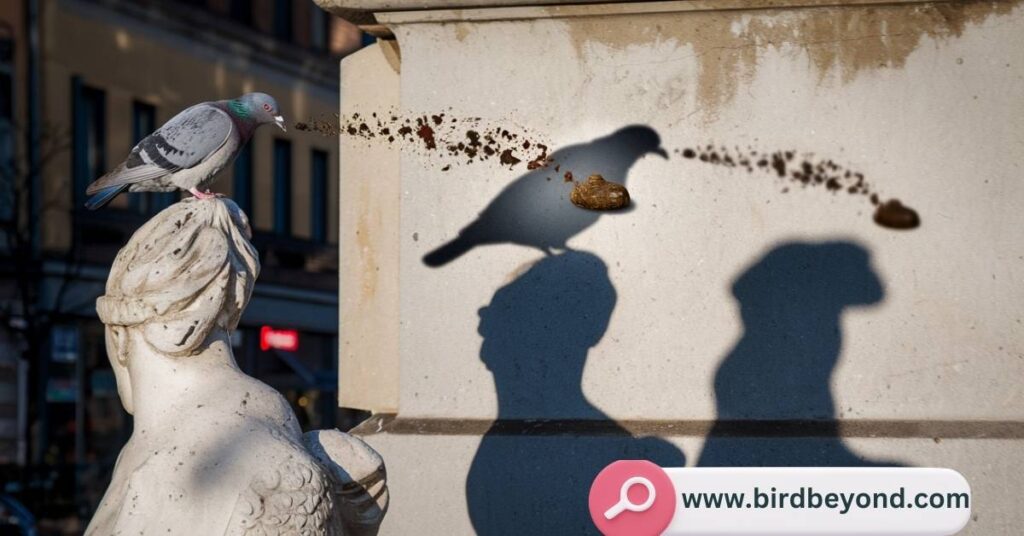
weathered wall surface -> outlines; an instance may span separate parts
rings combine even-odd
[[[340,287],[344,287],[339,306],[342,318],[339,343],[339,394],[341,407],[372,408],[376,412],[396,413],[398,409],[399,387],[398,329],[400,320],[399,305],[399,272],[400,238],[397,233],[399,222],[400,181],[398,152],[388,147],[361,145],[343,137],[341,144],[340,206],[352,207],[352,210],[339,211],[341,228],[348,238],[342,247],[348,269],[339,271]],[[380,47],[375,45],[345,60],[345,71],[353,74],[342,79],[341,92],[352,98],[341,100],[342,113],[350,114],[369,109],[383,110],[397,107],[399,102],[398,72],[389,65]]]
[[[635,205],[628,213],[602,215],[560,234],[571,251],[548,256],[536,247],[551,236],[526,207],[556,199],[570,212],[562,171],[506,202],[500,194],[517,180],[531,181],[522,163],[511,170],[492,161],[450,168],[433,153],[403,153],[400,164],[398,292],[399,419],[368,439],[388,460],[396,500],[383,528],[387,534],[436,533],[570,531],[586,526],[584,494],[594,471],[615,457],[640,454],[680,465],[936,465],[961,470],[977,493],[970,534],[1012,534],[1024,519],[1010,499],[1020,479],[1024,340],[1020,335],[1024,308],[1021,162],[1024,150],[1024,7],[1017,3],[923,4],[699,10],[668,2],[603,8],[533,8],[380,14],[401,45],[400,110],[415,114],[448,113],[536,133],[573,162],[577,177],[596,171],[627,184]],[[900,232],[877,226],[867,196],[780,178],[770,169],[721,166],[682,156],[682,149],[710,146],[733,155],[794,150],[797,160],[830,161],[864,177],[883,198],[897,197],[920,212],[921,228]],[[456,236],[494,201],[509,224],[489,221],[475,248],[439,268],[424,265],[423,256]],[[670,158],[633,153],[619,130],[633,124],[658,135]],[[363,247],[353,228],[341,229],[342,257]],[[800,438],[779,439],[765,421],[784,421]],[[532,428],[522,419],[558,419],[568,429]],[[565,467],[575,467],[570,484],[545,487]],[[515,525],[517,519],[559,518],[548,525]],[[664,438],[627,441],[627,432]],[[556,493],[578,494],[569,508]],[[555,506],[520,499],[531,493]],[[343,283],[342,294],[361,291]],[[348,270],[377,270],[353,263]]]

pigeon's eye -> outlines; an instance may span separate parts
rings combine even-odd
[[[271,111],[272,107],[268,103],[264,103],[263,105],[263,109],[266,111]]]

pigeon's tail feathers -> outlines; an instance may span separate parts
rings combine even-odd
[[[477,242],[469,238],[468,234],[463,231],[459,236],[425,255],[422,262],[431,267],[440,267],[458,258],[476,246]]]
[[[85,203],[85,207],[90,210],[96,210],[103,207],[129,186],[128,184],[121,184],[119,185],[111,186],[100,190],[89,198]]]
[[[139,163],[133,167],[128,167],[127,163],[123,163],[113,170],[112,170],[89,185],[86,190],[86,195],[91,195],[115,186],[135,184],[141,182],[162,177],[175,170],[172,169],[165,169],[153,164],[149,164]]]

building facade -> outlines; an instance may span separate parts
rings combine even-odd
[[[179,193],[122,195],[102,211],[84,210],[85,186],[121,161],[136,142],[181,110],[197,102],[232,98],[255,90],[275,96],[286,119],[289,131],[262,128],[212,189],[233,198],[250,217],[263,268],[250,305],[235,337],[236,357],[243,369],[283,392],[305,425],[327,428],[336,424],[337,284],[337,141],[291,128],[296,121],[332,118],[337,109],[339,58],[362,44],[360,31],[303,0],[201,0],[163,1],[37,0],[2,3],[0,15],[0,157],[11,161],[2,213],[9,230],[4,245],[0,370],[0,449],[9,488],[34,510],[47,530],[80,532],[103,491],[117,453],[131,431],[130,417],[121,408],[104,347],[103,327],[94,314],[94,299],[102,293],[110,261],[136,228],[153,214],[178,199]],[[273,344],[283,334],[296,344]]]

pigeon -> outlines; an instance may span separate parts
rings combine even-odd
[[[231,163],[259,126],[272,122],[285,131],[284,121],[274,97],[263,93],[248,93],[236,99],[200,103],[185,109],[138,143],[131,151],[126,160],[87,187],[86,194],[92,196],[84,203],[87,209],[96,210],[104,206],[123,191],[136,192],[168,192],[178,190],[188,191],[201,200],[216,196],[207,189],[219,172]]]
[[[425,265],[436,268],[449,263],[479,245],[511,243],[538,248],[547,254],[552,254],[552,249],[567,249],[567,241],[596,222],[604,213],[587,210],[573,205],[570,201],[571,188],[566,185],[574,176],[582,178],[592,174],[600,174],[609,181],[624,185],[630,168],[645,155],[653,153],[667,159],[669,154],[660,146],[661,140],[656,131],[645,125],[632,125],[620,129],[607,136],[585,143],[569,146],[554,152],[547,167],[528,172],[515,180],[503,189],[474,220],[461,230],[458,236],[427,254],[423,259]]]

